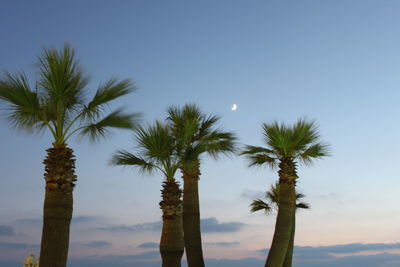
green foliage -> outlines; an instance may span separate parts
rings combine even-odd
[[[219,117],[215,115],[209,115],[202,113],[196,105],[192,104],[187,104],[181,108],[173,106],[168,109],[168,115],[167,120],[172,130],[172,133],[176,141],[176,152],[182,164],[188,166],[199,159],[199,157],[202,153],[206,153],[215,158],[221,155],[228,155],[234,153],[236,148],[236,136],[232,133],[223,131],[215,127],[215,124],[219,121]]]
[[[62,49],[58,50],[53,48],[43,50],[38,60],[39,75],[35,83],[35,90],[32,89],[25,74],[21,73],[12,74],[6,73],[0,79],[0,100],[8,104],[6,108],[8,112],[7,116],[12,126],[20,130],[31,132],[40,131],[48,127],[54,138],[54,143],[61,145],[65,144],[68,138],[77,132],[89,136],[91,140],[106,136],[109,132],[109,128],[132,128],[137,118],[137,114],[126,114],[120,109],[105,115],[105,107],[112,101],[133,91],[135,87],[130,80],[119,81],[113,78],[99,88],[93,98],[86,105],[85,96],[89,79],[82,69],[75,57],[74,49],[67,45]]]
[[[175,141],[172,136],[170,128],[158,121],[153,125],[148,125],[145,127],[137,127],[135,130],[135,138],[137,143],[136,154],[132,154],[124,150],[117,151],[113,156],[110,163],[113,165],[132,166],[138,167],[141,172],[146,172],[151,173],[158,168],[168,179],[174,179],[175,173],[179,166],[175,151]]]
[[[276,122],[262,125],[265,144],[267,148],[247,145],[240,155],[245,155],[249,161],[249,166],[260,166],[265,164],[273,168],[276,168],[278,162],[286,158],[286,159],[297,160],[304,164],[311,164],[316,159],[329,155],[329,146],[319,141],[320,139],[317,128],[314,121],[307,121],[303,119],[299,119],[292,127],[285,124],[280,124]]]
[[[272,207],[268,204],[262,200],[261,199],[257,199],[253,201],[250,206],[251,206],[251,212],[254,212],[262,210],[267,214],[268,214],[272,211]]]
[[[253,201],[250,205],[251,209],[251,212],[254,212],[262,210],[267,214],[271,213],[273,209],[278,210],[279,204],[279,195],[280,197],[279,183],[276,183],[271,186],[270,190],[265,192],[265,198],[268,202],[268,203],[263,201],[263,200],[258,199],[254,200]],[[309,204],[302,202],[297,202],[300,200],[305,197],[305,195],[301,193],[297,193],[296,196],[296,209],[310,209]]]

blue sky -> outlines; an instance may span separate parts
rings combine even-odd
[[[92,77],[91,92],[95,91],[97,85],[114,75],[121,78],[133,78],[139,88],[136,92],[115,104],[143,114],[143,122],[164,119],[167,106],[196,102],[204,111],[220,115],[223,129],[236,132],[242,144],[262,145],[261,123],[276,120],[291,123],[303,116],[316,120],[323,140],[331,144],[332,156],[314,165],[299,167],[299,190],[305,194],[312,210],[299,212],[297,222],[295,266],[355,266],[396,266],[400,260],[398,241],[400,219],[398,185],[399,118],[400,80],[400,1],[343,0],[327,1],[308,0],[298,1],[78,1],[15,1],[3,0],[0,12],[1,47],[0,52],[0,71],[25,71],[33,81],[37,72],[34,63],[43,46],[61,47],[65,41],[73,45],[82,64]],[[92,145],[85,140],[69,142],[76,154],[78,182],[75,192],[74,220],[71,234],[70,267],[78,267],[111,262],[116,266],[152,264],[159,259],[154,246],[159,240],[160,211],[158,207],[162,176],[142,176],[134,170],[109,167],[108,162],[114,150],[134,147],[132,133],[119,131],[106,141]],[[260,196],[276,179],[276,173],[267,169],[247,169],[245,159],[233,156],[216,162],[203,158],[200,190],[204,250],[209,266],[261,266],[273,233],[275,215],[251,214],[248,207],[251,200]],[[12,130],[3,115],[0,121],[0,168],[2,172],[0,185],[0,266],[17,266],[23,257],[32,252],[38,254],[44,189],[42,161],[51,142],[50,135],[32,136]],[[358,243],[359,248],[337,252],[335,246]],[[240,107],[234,113],[229,108],[234,102]],[[307,254],[303,248],[312,246],[315,252]]]

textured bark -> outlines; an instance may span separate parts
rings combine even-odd
[[[189,169],[183,169],[184,190],[183,195],[183,221],[184,237],[186,253],[187,262],[189,267],[205,267],[204,262],[202,250],[201,232],[200,225],[199,193],[198,190],[198,182],[200,174],[199,168],[199,164],[197,163],[194,168],[193,166]]]
[[[293,216],[293,223],[292,228],[290,241],[289,246],[287,250],[284,262],[282,266],[285,267],[290,267],[292,266],[293,252],[294,247],[295,231],[296,226],[295,217],[295,213]]]
[[[292,159],[286,158],[287,159],[282,159],[279,165],[279,187],[280,193],[278,211],[273,239],[265,266],[268,267],[280,267],[283,265],[289,246],[291,238],[293,226],[293,221],[295,210],[295,201],[296,196],[295,191],[295,181],[297,177],[296,170],[296,166]]]
[[[55,146],[47,150],[47,156],[44,161],[45,169],[44,177],[46,182],[44,206],[43,224],[41,245],[40,258],[40,267],[65,267],[67,262],[69,243],[70,222],[72,217],[73,205],[73,195],[72,193],[76,177],[74,173],[75,167],[75,161],[72,149],[62,146]]]
[[[160,245],[160,252],[162,259],[162,267],[181,267],[181,261],[184,251],[183,225],[182,220],[182,199],[181,201],[182,191],[179,187],[179,183],[172,179],[164,182],[163,181],[162,200],[159,205],[163,212],[163,224]]]

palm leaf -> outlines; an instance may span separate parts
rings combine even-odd
[[[30,90],[28,81],[26,75],[22,73],[18,73],[14,75],[5,72],[4,79],[0,80],[0,99],[9,104],[5,109],[9,111],[7,116],[12,125],[16,128],[22,130],[31,131],[41,129],[44,127],[43,121],[45,120],[43,109],[40,103],[40,99],[37,93]]]
[[[79,63],[75,58],[75,53],[72,47],[66,44],[63,49],[59,51],[54,48],[48,49],[44,48],[42,54],[39,59],[40,78],[38,82],[38,87],[42,94],[46,96],[49,103],[51,103],[57,112],[62,113],[64,109],[68,110],[72,110],[76,108],[76,105],[84,103],[83,102],[84,91],[83,90],[90,80],[84,73]]]
[[[116,78],[112,78],[104,84],[99,87],[96,93],[92,99],[85,107],[83,111],[83,116],[90,119],[94,119],[98,118],[101,114],[102,110],[102,106],[103,106],[120,97],[133,92],[135,88],[134,84],[131,79],[126,79],[119,82]]]
[[[270,205],[263,201],[259,199],[256,199],[250,204],[251,208],[251,212],[256,212],[262,210],[267,214],[271,213],[272,211],[272,209]]]
[[[301,209],[308,209],[310,208],[309,204],[302,202],[296,204],[296,208]]]
[[[158,121],[157,121],[152,125],[140,126],[135,129],[135,138],[137,143],[136,156],[126,151],[118,151],[113,157],[110,164],[117,165],[136,165],[143,171],[148,171],[156,169],[160,170],[165,175],[167,179],[173,179],[174,176],[179,166],[179,162],[174,151],[174,140],[171,134],[171,129],[166,125]],[[120,163],[122,164],[115,164]]]
[[[135,130],[135,135],[138,146],[142,152],[143,155],[147,158],[157,159],[159,161],[167,161],[172,154],[173,150],[174,141],[172,137],[169,133],[169,129],[164,125],[158,121],[153,125],[149,125],[146,127],[137,127]]]
[[[124,150],[120,150],[113,154],[111,161],[110,159],[110,164],[114,166],[134,166],[138,167],[140,171],[150,173],[152,173],[156,167],[152,162],[147,161],[144,159],[138,156],[136,156]]]
[[[312,163],[315,159],[327,156],[329,156],[329,146],[326,144],[321,143],[317,143],[310,146],[305,150],[300,153],[299,153],[298,157],[301,161],[303,163],[307,165]]]
[[[88,135],[91,141],[95,141],[99,139],[99,137],[105,137],[109,136],[110,132],[110,128],[133,129],[135,125],[135,121],[137,121],[137,114],[127,114],[122,111],[122,109],[118,109],[107,116],[99,121],[95,123],[84,126],[81,131],[82,136]]]

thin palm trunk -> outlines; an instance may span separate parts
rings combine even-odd
[[[70,224],[72,216],[73,206],[73,193],[74,181],[76,181],[76,177],[74,173],[75,165],[75,161],[72,149],[62,146],[57,146],[47,150],[47,156],[44,161],[45,167],[45,176],[46,184],[44,206],[43,226],[40,256],[40,267],[65,267],[67,263],[69,240]]]
[[[191,172],[183,171],[184,188],[183,199],[183,221],[184,237],[187,261],[189,267],[203,267],[205,266],[203,257],[201,236],[200,221],[199,196],[198,187],[198,183],[200,172],[197,167],[195,172]]]
[[[160,202],[160,206],[163,211],[163,224],[160,245],[160,252],[162,259],[162,267],[181,267],[181,261],[184,251],[183,225],[182,220],[182,201],[181,199],[182,191],[179,187],[179,184],[173,179],[163,182],[162,201]]]
[[[291,267],[292,265],[293,253],[294,245],[295,231],[296,225],[295,214],[294,212],[293,219],[293,223],[292,228],[290,241],[289,246],[287,250],[284,262],[282,266],[283,267]]]
[[[282,159],[279,165],[280,168],[279,173],[279,187],[280,193],[277,217],[273,239],[266,263],[264,267],[280,267],[283,265],[289,246],[291,240],[293,224],[293,219],[295,211],[295,201],[296,197],[295,188],[295,180],[297,177],[295,163],[290,159]]]

